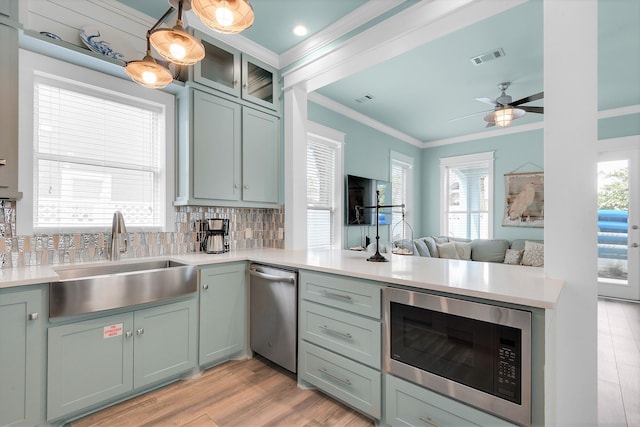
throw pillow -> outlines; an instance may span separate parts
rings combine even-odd
[[[454,242],[450,242],[448,243],[439,243],[436,245],[438,250],[439,257],[445,259],[460,259],[459,255]]]
[[[459,259],[464,260],[470,260],[471,258],[471,243],[459,242],[454,242],[455,247],[459,257]]]
[[[413,241],[413,242],[419,255],[419,256],[426,257],[430,257],[431,255],[429,250],[425,242],[420,239],[417,239]]]
[[[528,241],[525,242],[525,247],[521,264],[529,266],[542,267],[544,264],[544,244]]]
[[[523,257],[524,251],[524,250],[507,249],[505,253],[504,262],[506,264],[516,265],[520,265]]]
[[[433,257],[438,257],[438,252],[435,239],[432,237],[425,237],[420,240],[423,240],[427,247],[432,258]],[[440,242],[443,243],[445,242]]]

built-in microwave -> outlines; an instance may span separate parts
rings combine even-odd
[[[384,363],[386,372],[503,418],[522,425],[531,425],[531,312],[402,289],[388,287],[383,289],[384,319]]]

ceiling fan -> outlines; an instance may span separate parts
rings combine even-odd
[[[494,106],[494,110],[485,116],[483,120],[487,122],[487,127],[497,126],[502,127],[506,127],[510,125],[513,120],[523,116],[526,112],[544,114],[544,107],[532,106],[523,106],[522,104],[538,100],[543,98],[544,92],[540,92],[512,102],[512,97],[505,93],[511,82],[503,82],[496,85],[502,94],[496,99],[486,98],[474,98],[478,101]],[[450,120],[452,121],[484,113],[488,111],[484,111]]]

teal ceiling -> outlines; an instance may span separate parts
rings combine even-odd
[[[404,54],[319,89],[318,93],[404,133],[425,142],[481,132],[485,130],[483,114],[462,118],[473,113],[491,110],[491,106],[475,101],[476,97],[497,98],[500,94],[496,86],[499,82],[510,81],[512,86],[506,91],[515,100],[544,90],[543,71],[543,0],[530,0],[523,4],[429,43]],[[640,0],[599,0],[598,40],[599,110],[640,105]],[[302,40],[291,34],[291,27],[300,22],[311,28],[308,37],[322,30],[340,18],[365,4],[368,0],[250,0],[256,15],[254,26],[240,34],[277,54],[283,53]],[[118,0],[155,18],[159,17],[168,7],[166,0]],[[477,66],[471,63],[470,58],[501,47],[506,55],[502,58]],[[542,115],[528,113],[513,124],[517,125],[541,121]],[[402,8],[411,6],[417,1],[409,0],[383,17],[388,17]],[[363,103],[354,101],[366,95],[373,95],[373,100]],[[544,100],[526,104],[544,106]],[[359,32],[368,25],[364,25],[351,34]],[[628,117],[637,120],[637,115]]]

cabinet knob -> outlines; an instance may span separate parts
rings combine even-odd
[[[234,80],[233,83],[234,88],[238,83],[238,80]]]
[[[131,338],[133,336],[133,332],[132,331],[128,331],[125,333],[125,337],[127,338]]]
[[[234,184],[234,188],[237,189],[241,188],[240,187],[238,184]]]
[[[37,312],[32,313],[28,314],[28,320],[37,320],[39,317],[39,313]]]
[[[242,187],[245,189],[249,189],[249,185],[247,184],[246,184]]]
[[[138,328],[136,331],[137,335],[142,335],[144,333],[144,329],[142,328]]]
[[[0,159],[0,166],[6,166],[7,162],[7,160],[5,159]]]
[[[209,286],[208,284],[203,284],[202,287],[203,290],[208,290]]]

